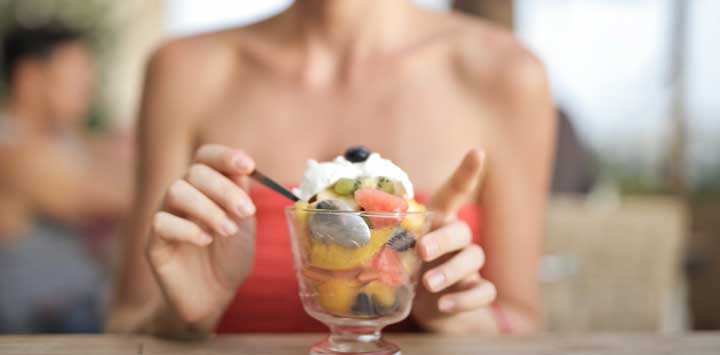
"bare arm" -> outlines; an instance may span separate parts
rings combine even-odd
[[[501,116],[498,139],[488,149],[488,172],[480,201],[483,208],[484,238],[483,243],[488,258],[482,272],[485,277],[494,283],[498,291],[498,301],[505,313],[515,333],[524,333],[539,330],[541,325],[541,316],[538,275],[542,245],[547,196],[554,149],[555,121],[555,112],[544,71],[539,63],[531,56],[520,57],[505,82],[506,112]]]
[[[13,148],[8,148],[6,166],[10,166],[8,177],[12,188],[28,198],[33,205],[42,212],[50,216],[67,221],[78,222],[93,216],[117,216],[125,213],[129,204],[131,183],[128,179],[129,171],[121,171],[119,175],[117,169],[110,170],[102,168],[110,162],[99,161],[90,156],[86,157],[73,156],[61,147],[57,147],[52,144],[43,145],[31,143],[27,143]]]
[[[153,212],[158,209],[164,192],[173,180],[182,175],[189,162],[193,145],[191,127],[192,115],[196,115],[202,106],[194,99],[195,95],[186,95],[190,90],[182,85],[186,80],[173,80],[173,76],[182,74],[173,56],[181,55],[170,48],[165,48],[158,51],[149,62],[142,101],[138,129],[138,169],[136,173],[136,188],[133,213],[129,222],[124,242],[121,271],[117,283],[115,298],[107,328],[115,332],[134,332],[149,331],[151,318],[162,306],[162,296],[144,255]]]
[[[419,292],[414,315],[423,326],[430,330],[451,333],[474,333],[491,334],[505,331],[520,334],[537,331],[541,324],[537,273],[542,247],[543,224],[552,152],[554,125],[554,112],[542,66],[532,56],[522,53],[506,64],[510,67],[494,86],[497,90],[494,105],[497,109],[483,147],[484,155],[479,151],[471,151],[448,181],[429,201],[430,207],[442,215],[453,216],[465,196],[473,191],[478,183],[482,183],[478,199],[483,209],[483,248],[473,245],[469,229],[465,223],[447,219],[434,231],[422,237],[418,244],[419,254],[428,265],[422,277],[423,287]],[[494,311],[489,305],[496,302]]]
[[[216,145],[202,145],[193,156],[196,125],[202,116],[207,117],[223,89],[228,76],[221,70],[224,59],[211,56],[194,42],[176,42],[159,50],[153,57],[148,69],[139,125],[140,164],[137,179],[134,215],[129,226],[115,300],[106,329],[112,332],[140,332],[180,338],[198,338],[211,334],[238,286],[249,273],[254,242],[254,206],[237,182],[254,168],[254,162],[241,151]],[[213,68],[205,72],[201,68]]]

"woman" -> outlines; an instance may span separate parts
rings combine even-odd
[[[255,166],[268,175],[288,183],[297,182],[308,158],[329,159],[353,144],[365,144],[405,168],[420,192],[435,192],[428,202],[441,216],[434,231],[420,239],[417,249],[427,263],[411,318],[420,329],[451,333],[528,333],[540,325],[537,273],[554,127],[553,110],[544,72],[539,62],[506,33],[486,23],[458,15],[426,11],[405,0],[371,1],[298,0],[285,12],[258,24],[173,41],[156,51],[149,64],[140,121],[141,160],[136,210],[109,331],[154,333],[180,337],[200,337],[216,331],[299,331],[323,329],[306,316],[299,303],[282,212],[283,200],[264,189],[242,183]],[[482,244],[473,243],[471,227],[481,223]],[[454,219],[455,213],[466,199],[473,204],[463,209],[464,220]],[[483,189],[475,189],[482,177]],[[412,329],[408,322],[399,328]],[[482,204],[482,221],[477,219]]]

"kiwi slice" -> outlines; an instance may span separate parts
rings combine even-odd
[[[379,177],[378,180],[378,188],[383,191],[392,194],[396,193],[395,192],[395,186],[394,182],[390,179],[386,177]]]
[[[356,187],[356,183],[354,179],[346,178],[340,178],[334,185],[333,189],[337,194],[342,195],[349,195],[354,192]]]

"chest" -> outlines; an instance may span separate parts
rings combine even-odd
[[[328,160],[341,153],[350,145],[364,145],[392,160],[405,169],[420,189],[432,189],[446,178],[468,149],[481,145],[489,115],[481,100],[448,76],[431,73],[401,79],[376,80],[358,87],[329,90],[311,90],[272,80],[255,80],[234,85],[208,118],[203,121],[199,141],[219,143],[244,149],[254,157],[260,169],[284,182],[295,182],[300,178],[307,159]]]

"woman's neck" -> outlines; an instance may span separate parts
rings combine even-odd
[[[321,83],[337,79],[351,79],[359,66],[368,58],[390,52],[403,45],[407,38],[408,30],[413,28],[410,24],[416,9],[412,3],[407,0],[297,0],[286,13],[296,29],[294,35],[298,37],[305,48],[307,64],[305,76],[312,83]]]
[[[350,46],[363,46],[372,43],[380,45],[391,40],[396,35],[406,30],[403,25],[412,6],[407,0],[370,0],[297,0],[291,9],[299,20],[301,34],[305,39],[339,49],[346,49]]]

